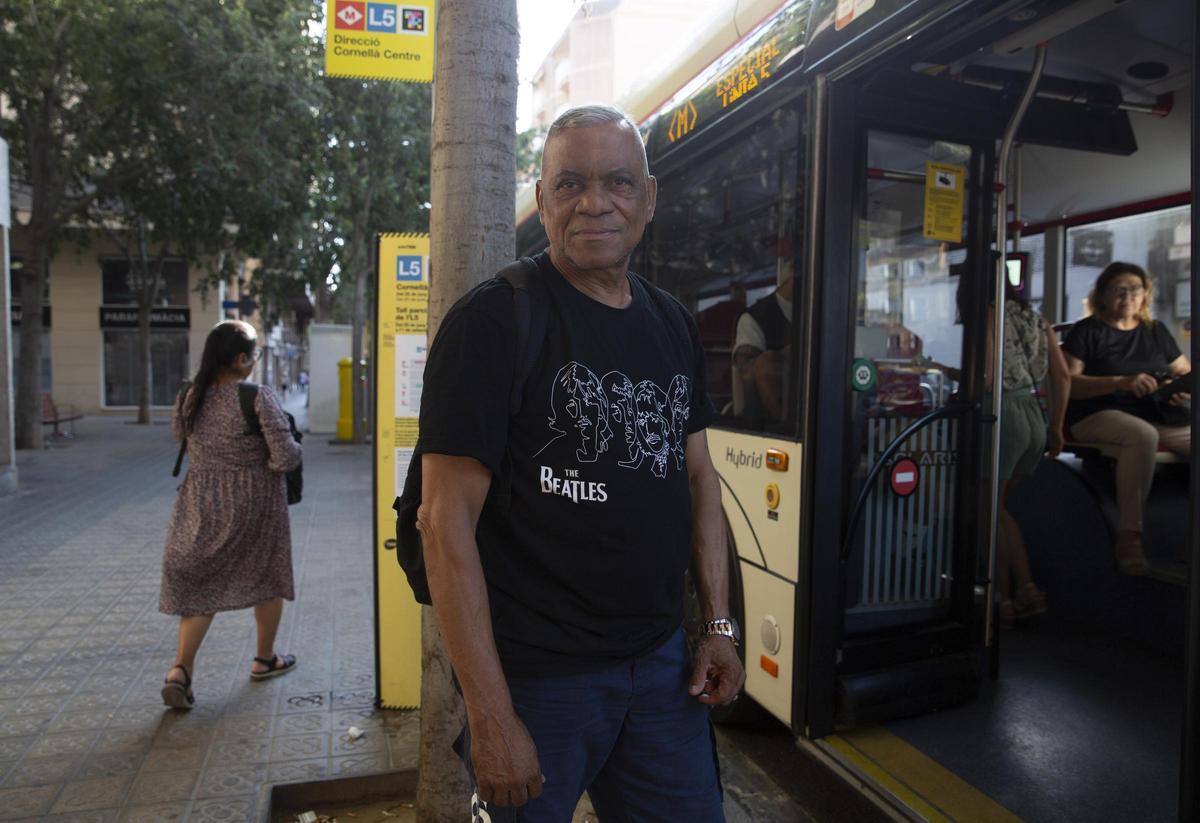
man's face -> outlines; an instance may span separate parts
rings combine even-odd
[[[598,125],[572,128],[560,132],[545,146],[541,177],[536,190],[539,212],[551,246],[552,259],[580,270],[624,270],[629,256],[640,240],[653,214],[656,196],[656,180],[646,174],[640,139],[636,132],[612,122]]]

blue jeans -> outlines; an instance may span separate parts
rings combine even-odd
[[[722,790],[709,709],[686,692],[693,665],[682,628],[661,647],[633,660],[593,673],[541,678],[507,678],[515,710],[532,735],[545,781],[543,795],[520,807],[504,807],[472,800],[472,821],[479,823],[568,823],[582,794],[586,790],[602,823],[632,823],[687,820],[691,823],[724,823]],[[470,730],[465,728],[456,746],[466,765],[474,793],[474,774],[470,764]]]

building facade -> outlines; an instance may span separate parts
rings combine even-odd
[[[718,12],[735,7],[733,0],[596,0],[582,5],[532,77],[532,128],[546,128],[565,108],[588,103],[615,103],[627,95],[629,91],[655,76],[656,68],[674,59],[694,41],[697,34]]]

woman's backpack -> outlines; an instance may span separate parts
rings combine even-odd
[[[259,388],[256,383],[242,382],[238,384],[240,407],[247,426],[246,434],[262,436],[262,428],[254,407]],[[301,502],[303,486],[303,466],[302,461],[293,469],[285,473],[287,488],[287,504],[292,505]],[[302,440],[302,435],[297,428],[293,415],[285,411],[293,439],[299,444]]]

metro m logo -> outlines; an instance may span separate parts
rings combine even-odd
[[[352,0],[337,0],[335,11],[335,28],[339,29],[360,30],[364,30],[365,10],[365,3]]]

